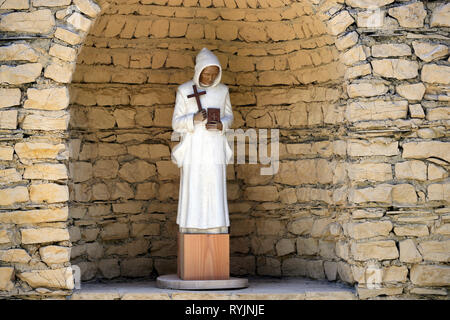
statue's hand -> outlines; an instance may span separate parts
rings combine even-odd
[[[211,122],[206,124],[206,128],[209,130],[222,130],[223,126],[221,121],[211,121]]]
[[[195,113],[194,117],[194,121],[202,121],[206,119],[207,118],[207,114],[205,109],[201,109],[203,110],[196,112],[198,113]]]

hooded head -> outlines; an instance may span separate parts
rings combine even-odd
[[[204,85],[202,86],[199,81],[201,72],[207,67],[211,66],[215,66],[219,68],[219,73],[212,84],[207,87],[213,87],[220,83],[221,80],[222,70],[220,63],[218,59],[211,51],[204,47],[198,54],[196,58],[195,73],[194,72],[193,82],[198,86],[206,87]]]

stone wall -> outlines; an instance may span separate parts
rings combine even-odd
[[[175,142],[171,141],[171,121],[175,87],[192,77],[195,55],[204,45],[215,52],[224,66],[223,82],[229,86],[235,119],[233,129],[280,129],[280,166],[276,175],[260,176],[260,164],[236,164],[228,166],[228,194],[231,223],[231,270],[234,275],[301,276],[355,284],[362,300],[382,295],[435,298],[446,297],[449,282],[449,185],[448,170],[450,147],[448,140],[449,38],[449,5],[439,1],[349,0],[345,1],[231,0],[112,0],[95,3],[88,0],[4,1],[0,7],[0,30],[7,39],[0,48],[1,101],[0,106],[0,294],[28,296],[65,295],[73,288],[70,264],[80,266],[83,280],[149,277],[176,271],[176,214],[179,178],[178,170],[169,157]]]

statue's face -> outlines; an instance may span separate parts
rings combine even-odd
[[[204,68],[200,75],[199,81],[203,84],[208,86],[213,84],[220,71],[218,67],[216,66],[209,66],[205,68]]]

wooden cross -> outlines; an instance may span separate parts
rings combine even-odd
[[[189,98],[195,97],[197,104],[199,112],[200,111],[202,110],[202,107],[200,99],[200,95],[202,95],[206,94],[206,91],[204,91],[198,92],[196,85],[192,85],[194,93],[187,96]]]

